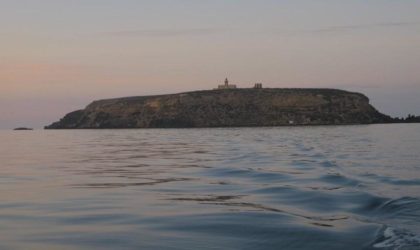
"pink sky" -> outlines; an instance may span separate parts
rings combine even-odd
[[[178,92],[201,89],[211,89],[228,77],[241,87],[247,87],[262,81],[266,87],[319,87],[338,88],[366,93],[380,111],[393,115],[420,114],[420,30],[419,1],[353,1],[345,3],[341,1],[221,1],[206,1],[194,2],[185,0],[167,1],[104,1],[94,0],[58,1],[46,0],[41,2],[5,0],[0,11],[0,128],[23,126],[41,127],[59,119],[66,113],[83,107],[95,99],[114,97]]]

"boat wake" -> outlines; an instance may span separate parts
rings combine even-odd
[[[403,229],[398,229],[390,227],[385,227],[381,231],[377,240],[373,244],[373,248],[380,249],[406,250],[420,249],[420,236],[413,233],[407,230]]]

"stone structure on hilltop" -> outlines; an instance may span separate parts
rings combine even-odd
[[[236,85],[229,84],[229,80],[226,78],[224,83],[223,85],[219,85],[217,89],[235,89],[237,88]]]
[[[262,83],[257,83],[254,85],[254,89],[262,89],[263,87]]]
[[[237,89],[237,86],[232,84],[229,84],[229,82],[228,78],[226,78],[224,84],[222,85],[218,85],[218,87],[214,89],[216,90],[220,90],[233,89]],[[255,83],[254,87],[252,88],[257,89],[261,89],[263,88],[263,84],[261,83]]]

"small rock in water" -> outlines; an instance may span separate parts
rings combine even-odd
[[[34,130],[32,128],[22,127],[18,127],[18,128],[13,129],[15,130]]]

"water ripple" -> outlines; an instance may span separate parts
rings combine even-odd
[[[0,182],[0,249],[300,249],[339,249],[343,250],[366,249],[420,249],[420,153],[419,125],[394,124],[396,125],[295,127],[271,128],[187,129],[38,131],[22,134],[0,130],[1,173]]]

